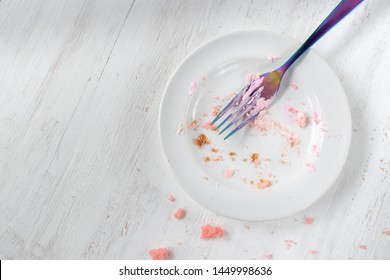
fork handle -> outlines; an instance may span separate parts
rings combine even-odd
[[[342,0],[336,7],[328,16],[317,28],[311,35],[295,53],[278,69],[283,75],[291,65],[308,49],[313,45],[325,34],[333,27],[361,3],[365,0]]]

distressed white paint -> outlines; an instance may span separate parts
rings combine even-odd
[[[390,237],[382,234],[383,230],[390,229],[390,81],[390,5],[387,0],[368,1],[313,48],[333,66],[346,90],[353,115],[353,140],[347,163],[335,186],[320,201],[301,213],[281,220],[250,224],[221,217],[203,208],[184,193],[174,179],[163,157],[157,134],[157,119],[159,104],[168,78],[184,57],[207,41],[236,30],[257,29],[275,31],[303,41],[339,1],[281,1],[256,0],[250,1],[181,1],[177,0],[57,1],[4,1],[0,1],[0,257],[6,259],[148,259],[147,250],[154,247],[167,246],[172,250],[174,259],[261,259],[265,253],[272,253],[275,259],[390,259]],[[199,227],[205,223],[220,225],[227,230],[227,238],[211,241],[202,241],[198,239]],[[171,215],[177,207],[184,207],[188,213],[183,221],[175,221]],[[316,217],[313,225],[306,225],[301,221],[305,215]],[[287,239],[295,240],[297,245],[288,250],[283,243]],[[167,194],[175,194],[176,202],[167,202]],[[368,246],[366,252],[357,248],[361,244]],[[319,254],[311,255],[309,249],[316,249]]]

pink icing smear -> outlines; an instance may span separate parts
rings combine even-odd
[[[173,214],[174,218],[179,220],[183,218],[185,214],[185,212],[182,208],[178,208],[176,212]]]
[[[189,96],[193,96],[195,94],[195,90],[197,86],[196,82],[194,81],[193,80],[190,84],[189,89]]]
[[[224,236],[224,230],[218,226],[216,227],[211,226],[207,224],[201,227],[200,238],[205,240],[210,239],[219,238]]]
[[[184,127],[182,123],[179,123],[176,131],[176,135],[180,135],[180,136],[184,134]]]
[[[229,179],[227,178],[231,178],[234,174],[234,169],[226,169],[224,172],[224,178]]]
[[[158,249],[153,249],[149,251],[149,254],[152,260],[165,260],[169,258],[170,252],[167,248],[156,248]]]

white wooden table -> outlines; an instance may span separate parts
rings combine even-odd
[[[308,209],[291,217],[270,222],[246,223],[218,216],[192,200],[175,181],[163,155],[157,134],[158,109],[166,82],[183,58],[208,41],[233,31],[253,29],[275,31],[303,41],[339,1],[281,1],[258,0],[246,1],[207,1],[151,0],[84,1],[2,0],[0,4],[0,259],[148,259],[148,249],[165,246],[171,250],[173,259],[261,259],[269,252],[277,259],[390,259],[390,237],[381,232],[390,229],[390,55],[390,5],[388,0],[367,1],[315,46],[315,50],[329,62],[341,80],[349,99],[353,118],[353,139],[347,163],[336,184],[321,200]],[[198,239],[200,226],[206,223],[222,226],[228,234],[225,238],[208,241]],[[187,210],[187,216],[181,221],[174,220],[172,214],[179,206]],[[314,224],[308,225],[302,221],[305,214],[314,217]],[[284,240],[294,240],[297,244],[290,249],[285,248]],[[167,202],[168,193],[177,197],[175,202]]]

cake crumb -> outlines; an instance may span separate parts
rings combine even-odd
[[[149,254],[152,260],[167,260],[169,258],[170,252],[167,248],[159,248],[155,249],[149,250]]]
[[[302,112],[298,112],[296,115],[295,122],[296,126],[300,128],[304,128],[307,124],[307,118],[306,114]]]
[[[234,156],[236,156],[236,153],[234,152],[230,152],[229,155],[233,157]]]
[[[390,230],[386,230],[381,233],[388,236],[390,236]]]
[[[199,123],[195,120],[190,121],[192,122],[187,123],[187,128],[190,129],[196,130],[197,128],[197,124]]]
[[[176,212],[173,214],[174,218],[179,220],[183,218],[185,214],[185,212],[182,208],[178,208]]]
[[[271,186],[271,182],[269,180],[263,179],[260,178],[256,185],[257,188],[259,189],[263,189],[267,188]]]
[[[363,250],[367,250],[367,249],[366,245],[362,244],[360,246],[359,244],[359,249]]]
[[[222,156],[220,155],[216,156],[213,158],[214,163],[215,162],[218,162],[223,160]]]
[[[235,173],[234,169],[226,169],[224,172],[224,178],[231,178],[234,174]]]
[[[291,135],[288,139],[288,143],[290,147],[291,148],[292,148],[297,145],[298,141],[298,139],[292,136]]]
[[[298,88],[297,84],[294,82],[293,81],[290,85],[290,89],[291,87],[292,89],[297,90]]]
[[[258,164],[259,160],[258,162],[259,155],[257,153],[253,153],[250,155],[250,159],[251,163]]]
[[[219,152],[217,151],[219,150],[213,147],[212,149],[211,147],[211,152],[215,153]]]
[[[200,134],[194,141],[195,145],[200,149],[205,145],[210,143],[208,138],[207,138],[205,134]]]
[[[207,224],[201,227],[200,238],[200,239],[204,239],[204,240],[217,238],[225,236],[224,235],[224,230],[218,226],[214,227]]]
[[[202,128],[208,130],[213,131],[215,130],[215,126],[210,123],[212,122],[206,122],[202,124]]]
[[[313,224],[314,220],[314,218],[308,216],[304,218],[304,223],[307,224]]]
[[[215,117],[216,116],[220,113],[220,107],[222,106],[213,106],[211,111],[211,115]]]
[[[311,249],[310,251],[309,249],[309,253],[313,255],[317,254],[318,252],[315,250]]]
[[[281,57],[278,57],[272,54],[269,54],[267,57],[268,61],[272,62],[273,63],[277,60],[281,59]]]
[[[171,202],[175,201],[175,199],[173,195],[168,195],[168,199],[167,197],[168,201],[172,201]]]
[[[208,157],[204,157],[204,162],[209,162],[210,161],[210,157],[206,156]]]
[[[273,256],[272,254],[264,254],[264,259],[267,260],[271,260]]]
[[[291,249],[292,247],[293,246],[297,244],[295,241],[291,240],[284,240],[285,246],[287,249]]]

